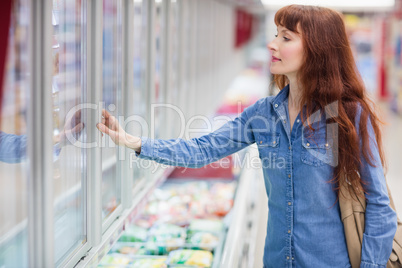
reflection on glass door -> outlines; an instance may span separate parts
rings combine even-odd
[[[192,64],[191,66],[192,60],[191,54],[192,52],[192,38],[193,26],[192,5],[195,3],[192,1],[182,1],[183,22],[185,22],[183,26],[183,48],[182,55],[183,59],[182,64],[183,64],[182,71],[183,69],[183,74],[181,82],[182,83],[181,92],[181,98],[183,105],[184,114],[188,115],[192,115],[192,110],[189,105],[192,94]]]
[[[145,119],[146,118],[147,104],[146,100],[147,98],[147,91],[145,87],[145,76],[147,64],[146,60],[147,44],[144,40],[146,40],[147,22],[147,8],[146,10],[147,3],[142,1],[134,1],[134,15],[132,20],[133,26],[133,34],[134,44],[132,49],[134,58],[133,71],[133,100],[132,98],[133,108],[130,112],[135,115],[137,115]],[[137,184],[145,175],[145,169],[138,165],[131,165],[133,172],[133,181],[134,179],[133,187],[135,188]],[[141,125],[136,122],[131,122],[132,126],[129,125],[134,132],[130,134],[137,136],[142,136],[144,131],[141,127]]]
[[[111,0],[104,0],[103,3],[103,89],[103,102],[107,111],[117,118],[121,112],[121,63],[122,27],[122,5],[121,1]],[[102,218],[105,220],[121,203],[120,169],[117,168],[117,161],[118,150],[108,135],[103,135],[102,140]]]
[[[82,1],[70,0],[53,0],[52,25],[53,29],[52,42],[52,56],[53,62],[52,77],[53,133],[54,151],[53,156],[54,178],[54,218],[55,260],[58,265],[81,247],[86,241],[87,232],[86,227],[86,197],[85,193],[86,183],[86,164],[85,150],[78,145],[85,142],[84,110],[77,109],[79,105],[86,102],[86,98],[83,87],[84,79],[83,53],[85,46],[85,38],[82,33]]]
[[[167,78],[168,82],[167,100],[169,104],[174,104],[179,110],[183,107],[180,107],[179,82],[179,74],[180,46],[180,6],[182,1],[170,0],[169,19],[170,17],[169,32],[169,36],[170,40],[168,49],[169,57],[168,68],[169,74]],[[173,124],[179,120],[177,113],[172,113],[172,111],[169,111],[168,123]],[[170,128],[168,134],[170,138],[177,138],[180,134],[180,129]]]
[[[163,103],[165,100],[165,94],[163,86],[163,79],[165,79],[163,76],[163,68],[165,68],[165,64],[163,60],[163,45],[165,41],[163,37],[164,30],[165,26],[164,19],[164,10],[163,6],[164,4],[164,0],[155,0],[155,24],[154,28],[155,34],[154,44],[153,44],[155,51],[155,60],[154,93],[154,103]],[[164,120],[164,114],[162,108],[155,109],[155,113],[154,124],[151,118],[151,128],[155,128],[155,138],[161,138]]]
[[[29,13],[26,0],[17,0],[13,3],[9,33],[8,48],[3,84],[4,94],[0,122],[0,267],[28,267],[28,236],[27,232],[28,222],[27,204],[29,159],[27,159],[27,112],[29,100],[28,77],[28,48],[26,40],[28,40],[28,32]]]

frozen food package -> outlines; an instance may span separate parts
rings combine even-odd
[[[119,241],[124,242],[142,242],[146,241],[148,232],[147,229],[136,225],[129,225],[123,233],[119,239]]]
[[[106,254],[102,259],[99,266],[104,267],[106,264],[109,268],[110,266],[111,265],[115,265],[122,266],[126,265],[130,263],[132,259],[126,255],[118,254]]]
[[[135,242],[117,242],[113,247],[111,250],[111,252],[116,252],[121,254],[130,255],[148,255],[148,252],[145,246],[145,243]]]
[[[152,228],[149,233],[149,237],[148,241],[159,242],[164,242],[169,240],[173,238],[180,238],[184,240],[186,237],[186,230],[183,228],[172,224],[166,223],[156,225]]]
[[[223,224],[222,220],[214,219],[195,219],[190,222],[190,224],[188,228],[188,233],[191,234],[197,232],[207,232],[211,233],[220,234],[223,230]]]
[[[143,228],[147,230],[153,226],[158,219],[158,216],[156,215],[151,215],[145,214],[143,215],[135,221],[135,225],[136,225]]]
[[[168,262],[169,266],[174,265],[188,265],[192,266],[208,268],[211,267],[212,263],[213,256],[211,252],[202,250],[192,250],[185,249],[181,250],[177,250],[170,252],[168,259]]]
[[[195,232],[189,236],[187,242],[192,245],[192,248],[202,249],[211,251],[217,246],[219,242],[219,238],[218,235],[208,232]]]
[[[183,265],[177,264],[179,265],[169,265],[169,268],[199,268],[199,266],[191,265]]]
[[[145,247],[147,254],[152,255],[168,255],[170,251],[176,250],[183,247],[185,245],[185,241],[182,239],[173,238],[164,242],[154,242],[150,241],[146,243],[146,247]]]
[[[163,255],[167,254],[171,251],[177,249],[181,247],[185,244],[186,234],[186,229],[172,224],[167,223],[163,223],[154,226],[149,232],[149,238],[146,244],[146,249],[152,254],[159,255]]]
[[[236,184],[232,183],[216,183],[212,185],[210,192],[211,196],[210,202],[206,208],[208,214],[213,214],[220,217],[224,217],[231,209],[233,206],[233,200],[235,189]]]
[[[167,258],[165,257],[148,256],[148,257],[135,258],[129,267],[132,268],[167,268],[167,263],[166,265]]]

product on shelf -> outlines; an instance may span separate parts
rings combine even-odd
[[[195,219],[191,221],[191,222],[188,229],[190,234],[196,232],[205,232],[218,233],[222,232],[223,228],[223,223],[221,220],[201,219]]]
[[[131,225],[127,227],[127,228],[120,238],[119,237],[119,241],[124,242],[142,242],[146,241],[147,237],[147,229],[136,225]]]
[[[219,235],[223,230],[223,223],[221,220],[201,219],[192,220],[188,228],[188,237],[187,242],[193,245],[193,248],[198,248],[211,251],[218,245],[219,239]]]
[[[164,223],[155,226],[149,230],[149,237],[147,241],[146,246],[147,250],[148,250],[154,254],[158,255],[162,255],[179,248],[183,246],[185,242],[186,236],[186,230],[183,228],[172,224]]]
[[[234,183],[216,183],[212,185],[209,193],[211,196],[210,201],[206,209],[208,214],[213,214],[218,216],[223,217],[229,212],[233,205],[233,200],[235,188],[236,187]]]
[[[111,267],[110,265],[126,265],[130,263],[132,259],[126,255],[116,254],[107,254],[107,255],[103,257],[100,263],[101,268],[102,267],[106,266]]]
[[[164,242],[173,238],[176,238],[185,239],[186,235],[186,230],[183,228],[172,224],[164,223],[163,224],[159,224],[150,229],[149,233],[150,239],[147,240],[149,241],[160,242]]]
[[[148,229],[152,227],[156,222],[158,220],[158,216],[156,215],[140,215],[142,216],[135,221],[135,225],[136,225],[143,228]]]
[[[146,248],[144,243],[134,242],[117,242],[115,246],[114,245],[111,251],[114,252],[116,252],[121,254],[130,255],[147,255],[149,254]]]
[[[211,251],[217,246],[219,241],[219,237],[218,236],[211,233],[205,232],[197,232],[188,237],[187,242],[192,245],[192,248],[199,249],[207,250]]]
[[[137,218],[132,225],[128,225],[119,240],[111,251],[111,256],[101,262],[101,267],[149,267],[190,268],[211,267],[213,255],[223,236],[224,228],[222,217],[226,215],[232,207],[236,183],[195,181],[185,182],[179,182],[168,182],[160,188],[156,190],[147,204],[142,215]],[[164,255],[165,261],[162,261],[161,256],[155,255]],[[125,256],[129,259],[124,259],[120,257]],[[169,256],[166,262],[167,255]]]
[[[129,267],[132,268],[167,268],[167,257],[157,256],[143,256],[129,257],[126,255],[112,253],[105,256],[102,260],[98,267],[107,268]]]
[[[213,256],[211,252],[202,250],[190,250],[184,249],[186,250],[177,250],[170,252],[168,259],[169,268],[172,265],[192,265],[198,267],[203,267],[207,268],[211,267],[212,263]]]
[[[229,212],[233,205],[233,200],[236,184],[235,182],[226,183],[220,182],[208,183],[204,181],[191,181],[186,183],[168,182],[162,188],[157,189],[145,209],[143,218],[148,219],[149,224],[151,220],[173,223],[183,227],[187,226],[192,218],[209,218],[214,217],[219,218],[223,217]],[[144,220],[137,224],[144,226]]]
[[[143,257],[134,259],[132,263],[131,263],[129,267],[132,268],[165,268],[167,267],[166,262],[167,258],[165,257],[158,257],[146,256],[148,257]]]

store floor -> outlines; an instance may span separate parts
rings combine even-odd
[[[389,109],[389,104],[385,103],[380,103],[380,112],[382,113],[382,117],[386,124],[383,128],[383,139],[387,162],[388,164],[387,180],[392,193],[398,215],[402,219],[402,159],[401,155],[402,149],[402,116],[398,116]],[[260,217],[260,221],[258,225],[258,234],[255,246],[254,265],[253,267],[263,267],[262,263],[263,251],[266,233],[267,213],[266,207],[261,206]],[[265,192],[265,188],[261,178],[261,187],[259,187],[261,194],[260,193],[261,198],[260,202],[264,204],[268,202]]]

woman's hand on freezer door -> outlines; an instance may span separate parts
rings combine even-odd
[[[121,146],[125,146],[139,152],[141,148],[141,140],[139,137],[135,137],[126,133],[119,123],[117,119],[113,116],[109,114],[106,110],[102,110],[102,122],[97,124],[97,128],[102,132],[110,136],[114,143]]]

